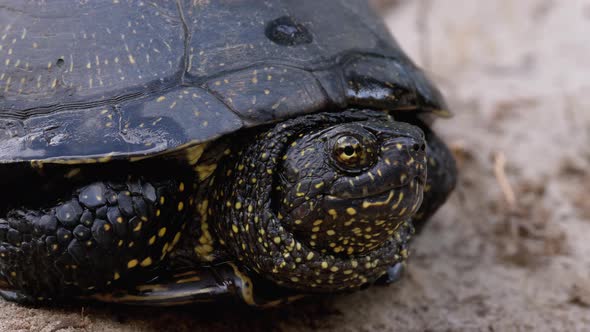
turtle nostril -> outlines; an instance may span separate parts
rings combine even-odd
[[[423,144],[420,146],[420,150],[425,151],[426,150],[426,146],[427,145]]]
[[[419,151],[421,148],[422,147],[418,144],[413,144],[412,149],[415,151]]]

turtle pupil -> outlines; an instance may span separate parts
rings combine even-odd
[[[352,146],[348,145],[349,146],[344,147],[344,152],[347,156],[351,156],[354,155],[354,148]]]

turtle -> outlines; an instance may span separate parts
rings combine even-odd
[[[241,0],[148,2],[144,0],[22,2],[6,0],[0,9],[0,177],[3,191],[0,202],[0,295],[8,300],[35,304],[82,300],[138,305],[165,306],[230,299],[260,306],[280,304],[306,296],[351,291],[398,280],[408,257],[410,239],[445,201],[456,185],[457,170],[450,150],[431,128],[433,119],[452,115],[440,91],[402,50],[381,19],[363,0]]]

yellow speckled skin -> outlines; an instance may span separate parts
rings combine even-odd
[[[308,291],[330,291],[355,288],[374,281],[383,275],[388,267],[404,261],[407,243],[413,231],[411,218],[422,202],[422,187],[426,180],[426,158],[422,133],[418,128],[397,122],[382,113],[365,111],[335,114],[326,113],[297,118],[258,135],[255,143],[236,150],[221,165],[216,177],[211,179],[213,190],[210,200],[216,202],[209,212],[209,218],[217,216],[214,228],[220,242],[248,268],[284,287]],[[228,186],[223,177],[230,170],[237,181]],[[365,142],[354,151],[356,140]],[[353,160],[355,153],[367,157]],[[348,155],[342,159],[341,152]]]

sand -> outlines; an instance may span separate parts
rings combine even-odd
[[[381,9],[390,27],[406,51],[427,70],[444,92],[456,116],[449,121],[438,121],[435,127],[452,147],[458,159],[461,174],[458,189],[413,244],[410,263],[402,281],[390,287],[374,288],[355,294],[299,303],[267,312],[229,306],[214,306],[165,309],[127,308],[108,306],[92,306],[52,309],[22,307],[0,301],[0,331],[195,331],[199,330],[262,331],[505,331],[590,331],[590,204],[590,111],[590,33],[590,1],[520,0],[473,1],[467,0],[396,1]]]

